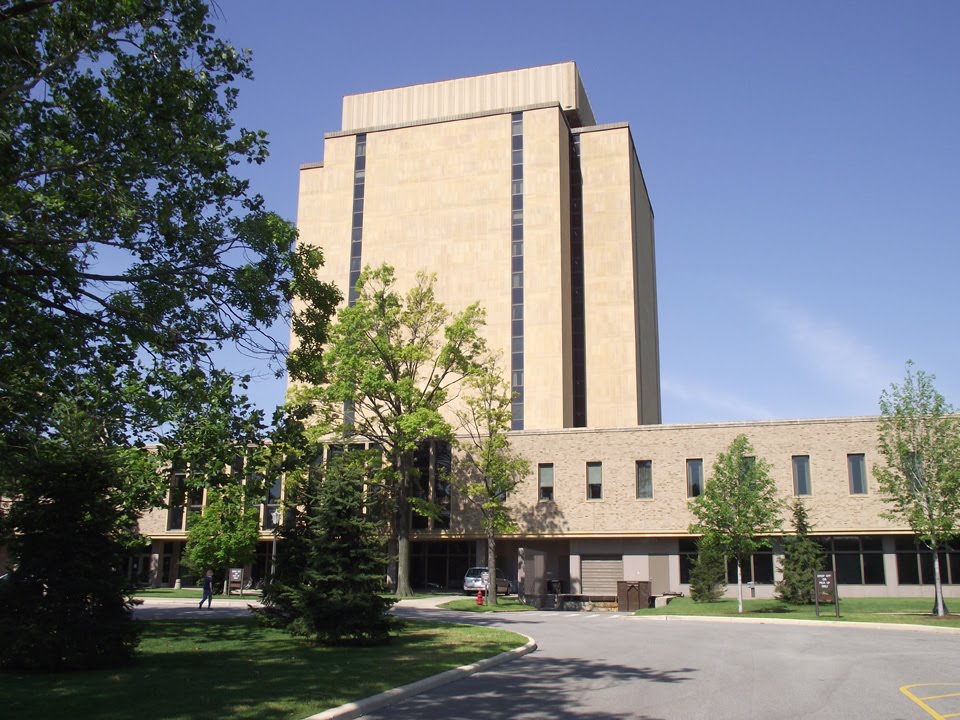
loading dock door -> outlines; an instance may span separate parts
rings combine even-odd
[[[594,595],[617,596],[617,582],[624,580],[622,556],[581,556],[581,593],[585,595]]]

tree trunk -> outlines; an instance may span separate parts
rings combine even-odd
[[[413,596],[413,592],[410,582],[410,543],[409,538],[410,510],[407,496],[409,485],[409,470],[405,461],[401,458],[401,483],[398,494],[397,541],[397,573],[396,596],[401,598]]]
[[[496,562],[496,553],[495,555],[496,539],[494,533],[491,532],[487,538],[487,558],[488,570],[490,581],[486,599],[487,604],[496,606],[498,604],[497,597]]]
[[[939,544],[935,544],[931,549],[933,557],[934,582],[935,588],[935,605],[934,612],[938,617],[942,617],[946,615],[946,609],[943,594],[938,554]]]
[[[742,579],[742,571],[740,558],[736,558],[737,576],[737,586],[738,608],[738,614],[743,614],[743,602]]]

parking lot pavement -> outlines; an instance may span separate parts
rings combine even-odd
[[[790,625],[648,619],[610,613],[559,613],[475,614],[404,608],[401,603],[398,614],[464,622],[517,631],[536,639],[538,650],[519,659],[392,705],[367,716],[384,720],[468,719],[571,717],[607,720],[625,717],[650,720],[715,720],[752,718],[783,720],[810,717],[824,720],[940,720],[959,712],[960,674],[956,635],[842,625]],[[900,689],[909,686],[926,708]],[[949,683],[939,689],[930,683]]]
[[[932,717],[938,720],[943,720],[947,718],[960,717],[960,682],[954,683],[921,683],[904,686],[900,688],[902,693]]]

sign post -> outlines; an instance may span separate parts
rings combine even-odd
[[[243,594],[243,568],[229,568],[229,590],[231,593],[234,588],[239,589],[241,598]]]
[[[839,599],[836,587],[835,576],[833,571],[816,571],[814,574],[814,593],[816,608],[816,616],[820,618],[820,602],[833,602],[835,609],[835,616],[840,618]]]

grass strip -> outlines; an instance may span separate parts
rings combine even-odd
[[[507,631],[453,624],[409,621],[389,645],[374,647],[315,647],[280,631],[259,627],[253,618],[214,620],[144,620],[144,633],[136,664],[124,669],[47,675],[0,674],[0,692],[6,717],[59,717],[66,711],[74,720],[215,720],[299,719],[346,702],[353,701],[521,646],[527,638]]]
[[[498,598],[497,605],[478,605],[474,596],[470,598],[458,599],[450,601],[439,606],[445,609],[470,612],[502,612],[533,611],[537,608],[519,602],[516,598]]]
[[[921,625],[960,628],[960,615],[950,615],[942,619],[932,616],[933,598],[841,598],[840,605],[841,618],[835,618],[833,604],[821,604],[821,616],[817,619],[814,605],[793,605],[770,599],[758,599],[744,600],[744,613],[739,617],[816,620],[827,622],[868,622]],[[639,610],[634,614],[644,616],[693,616],[738,617],[736,600],[726,599],[717,602],[695,603],[689,598],[676,598],[663,608]],[[948,609],[952,603],[960,606],[960,600],[948,600]]]

